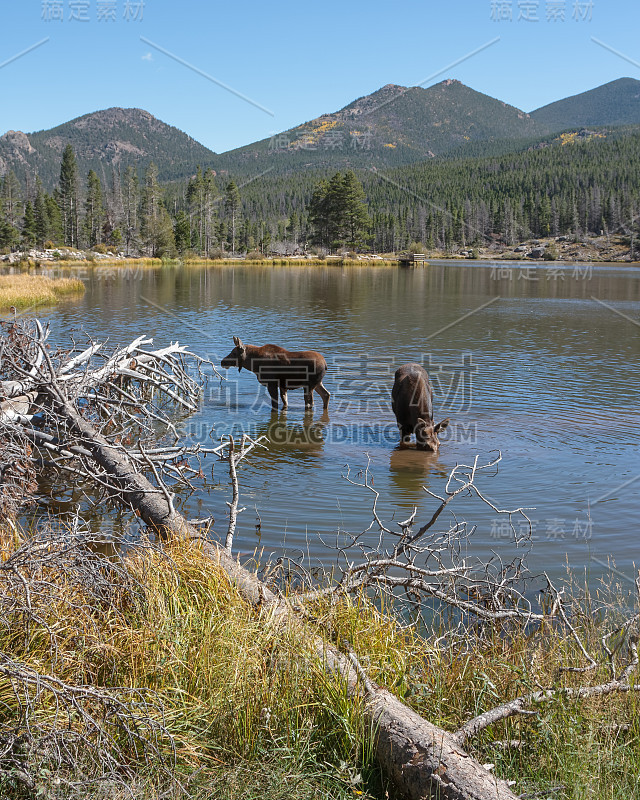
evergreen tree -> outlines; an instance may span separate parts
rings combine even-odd
[[[20,238],[19,232],[16,227],[10,224],[5,213],[2,198],[0,198],[0,248],[14,250],[18,245]]]
[[[14,172],[10,169],[5,175],[2,181],[0,196],[2,198],[5,218],[6,222],[16,230],[23,217],[23,208],[20,184]]]
[[[34,207],[35,223],[36,245],[42,249],[49,236],[49,231],[50,225],[45,194],[41,183],[38,177],[37,184],[37,192]]]
[[[122,234],[121,227],[124,221],[124,212],[122,192],[122,179],[119,164],[118,167],[112,167],[110,186],[106,194],[104,202],[104,221],[102,227],[102,240],[112,246],[119,247],[122,242]]]
[[[169,215],[162,202],[162,190],[158,182],[158,168],[152,161],[146,171],[141,208],[141,234],[144,246],[149,254],[153,257],[173,256],[176,252],[173,228]]]
[[[185,212],[181,210],[177,214],[174,223],[174,233],[175,245],[178,252],[181,255],[191,248],[191,228],[189,218]]]
[[[298,240],[300,229],[300,222],[298,213],[294,210],[291,214],[289,220],[289,236],[294,246],[294,250],[297,249],[298,244]]]
[[[186,201],[189,217],[190,247],[199,252],[202,253],[204,249],[205,237],[205,221],[204,202],[205,190],[204,181],[201,168],[198,165],[196,176],[188,181],[186,195]]]
[[[78,203],[78,167],[72,146],[68,144],[64,150],[62,159],[59,184],[60,196],[60,203],[63,219],[64,243],[72,247],[78,247],[78,218],[79,214]]]
[[[86,244],[90,249],[102,241],[102,229],[105,218],[105,215],[101,182],[94,170],[90,170],[87,177],[87,182],[86,197],[84,206],[85,210],[85,215],[83,223],[83,237]]]
[[[352,248],[362,247],[365,243],[371,222],[366,206],[366,200],[363,187],[353,171],[349,171],[344,175],[341,199],[342,204],[341,213],[341,232],[345,246]]]
[[[48,222],[47,237],[55,244],[62,244],[64,241],[64,225],[62,212],[57,198],[59,193],[55,192],[53,196],[49,195],[45,195],[45,202],[47,213]]]
[[[132,247],[136,244],[138,237],[138,205],[139,183],[137,172],[132,166],[128,166],[125,171],[124,176],[123,195],[122,199],[124,216],[124,233],[125,249],[126,255],[130,255]]]
[[[24,216],[22,227],[22,243],[25,248],[33,247],[36,242],[36,220],[34,210],[31,201],[27,201],[25,205]]]
[[[325,180],[321,180],[314,189],[308,209],[309,220],[313,229],[312,242],[323,247],[330,247],[330,223],[327,199],[328,187],[328,182]]]
[[[331,248],[346,246],[353,248],[363,246],[371,222],[365,204],[365,197],[362,185],[353,172],[349,171],[343,176],[337,172],[328,182],[322,181],[316,186],[309,207],[309,217],[314,229],[314,240],[318,243]]]
[[[216,202],[218,192],[215,180],[215,173],[210,168],[205,171],[203,178],[204,190],[204,202],[203,206],[204,222],[204,243],[203,256],[208,257],[214,241],[214,225]]]
[[[224,201],[226,210],[231,219],[232,249],[232,254],[235,254],[236,234],[236,223],[241,203],[240,193],[234,181],[230,180],[225,189],[225,197]]]

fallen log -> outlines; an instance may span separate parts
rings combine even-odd
[[[314,649],[329,671],[344,678],[350,695],[366,695],[365,718],[374,732],[377,759],[398,792],[409,800],[425,800],[434,796],[446,800],[512,800],[516,798],[505,781],[499,780],[463,749],[454,735],[426,721],[387,691],[367,681],[365,686],[349,659],[336,648],[313,634]],[[78,444],[89,451],[104,473],[110,476],[124,503],[134,509],[149,527],[165,538],[188,537],[200,540],[203,551],[220,565],[248,603],[256,607],[269,606],[272,612],[283,617],[292,617],[296,614],[289,603],[275,594],[220,546],[202,538],[198,530],[173,508],[170,498],[139,473],[121,448],[115,447],[78,413],[74,406],[53,387],[51,391],[59,412],[79,439]]]
[[[351,658],[313,631],[288,599],[275,594],[232,556],[233,524],[228,534],[225,548],[210,541],[173,506],[173,493],[149,453],[153,447],[152,423],[160,419],[170,431],[170,420],[157,406],[153,411],[144,404],[152,387],[179,405],[192,409],[198,396],[198,385],[185,371],[180,360],[187,352],[177,344],[153,353],[140,349],[150,341],[141,337],[95,366],[92,360],[101,349],[94,343],[70,358],[63,353],[54,358],[45,348],[46,332],[37,322],[34,331],[10,328],[6,358],[8,379],[1,386],[4,404],[0,412],[0,418],[8,433],[17,432],[48,453],[57,452],[57,467],[94,482],[101,494],[129,508],[161,538],[193,539],[222,568],[248,603],[284,620],[293,620],[327,670],[343,679],[351,697],[364,698],[365,719],[373,732],[378,761],[397,791],[409,800],[437,797],[446,800],[516,800],[510,789],[464,751],[455,736],[426,721],[387,691],[373,684]],[[126,431],[136,422],[147,422],[148,442],[138,439],[138,449],[129,451],[109,427],[116,416]],[[134,395],[116,381],[129,378],[143,388]],[[33,410],[46,420],[38,430],[30,423]],[[238,500],[235,482],[231,517],[234,522]],[[229,442],[230,467],[235,465],[233,443]],[[168,458],[176,458],[174,447],[165,448]],[[144,473],[153,471],[154,483]],[[83,416],[80,407],[93,416]]]

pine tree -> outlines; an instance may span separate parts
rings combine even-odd
[[[36,242],[36,221],[33,206],[30,200],[25,205],[24,216],[21,233],[23,246],[26,248],[33,247]]]
[[[174,233],[175,245],[178,253],[182,255],[191,248],[191,228],[189,218],[185,212],[181,210],[177,214],[174,223]]]
[[[47,212],[48,222],[47,239],[49,239],[55,244],[62,244],[64,241],[64,231],[63,216],[58,199],[59,193],[56,191],[53,196],[49,195],[45,195],[45,201]]]
[[[7,218],[4,208],[4,202],[0,196],[0,248],[8,248],[12,250],[16,249],[20,240],[19,232],[16,227],[10,224]]]
[[[102,241],[116,247],[120,246],[122,242],[122,234],[121,229],[124,219],[124,213],[122,193],[122,179],[119,166],[111,168],[111,178],[109,190],[106,192],[104,202],[104,221],[102,227]]]
[[[204,192],[204,202],[203,206],[204,222],[204,245],[203,256],[208,257],[213,245],[214,235],[214,225],[216,202],[218,192],[215,180],[215,172],[210,168],[205,171],[203,178]]]
[[[234,181],[230,180],[225,189],[225,208],[231,219],[232,245],[232,254],[235,254],[236,232],[236,222],[241,203],[240,193]]]
[[[45,242],[49,236],[49,230],[50,224],[46,201],[46,197],[39,177],[36,183],[37,191],[34,205],[36,244],[39,247],[44,247]]]
[[[190,246],[201,253],[205,250],[205,213],[204,209],[205,201],[205,189],[202,171],[200,166],[198,166],[196,176],[189,180],[186,193],[186,202],[189,214],[190,232],[191,241]]]
[[[126,255],[130,255],[132,248],[138,240],[138,205],[139,181],[137,173],[133,166],[128,166],[125,171],[124,175],[123,196],[122,200],[123,204],[124,220],[124,238]]]
[[[22,219],[23,213],[23,209],[20,184],[14,172],[10,169],[5,175],[2,181],[0,196],[2,198],[5,218],[8,225],[16,229]]]
[[[327,201],[328,183],[326,180],[321,180],[316,186],[313,192],[308,208],[309,220],[313,229],[312,242],[323,247],[329,247],[330,236],[329,229],[329,217]]]
[[[90,249],[102,241],[102,228],[105,217],[101,182],[94,170],[90,170],[87,177],[87,184],[85,204],[85,215],[83,223],[83,236],[85,242]]]
[[[145,182],[141,207],[141,233],[143,244],[150,255],[157,258],[174,256],[176,249],[173,228],[169,215],[162,202],[162,190],[158,182],[158,168],[152,161],[145,172]]]
[[[371,222],[366,206],[366,199],[362,185],[353,171],[348,171],[345,175],[343,181],[341,220],[341,228],[344,244],[352,249],[362,247],[365,243]]]
[[[62,159],[59,184],[60,194],[60,202],[63,219],[64,243],[72,247],[78,247],[78,217],[79,213],[78,204],[78,167],[72,146],[68,144],[64,150]]]
[[[316,186],[308,209],[310,220],[314,228],[314,241],[332,249],[342,246],[359,247],[364,244],[371,222],[365,204],[365,197],[362,185],[353,172],[349,171],[343,176],[337,172],[328,182],[322,181]]]

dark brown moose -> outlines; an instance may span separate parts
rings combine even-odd
[[[449,418],[434,426],[433,419],[432,389],[427,372],[420,364],[410,363],[402,366],[395,372],[395,380],[392,392],[392,406],[403,441],[407,441],[413,433],[416,437],[417,449],[434,452],[438,451],[440,443],[437,435],[449,425]]]
[[[305,409],[313,408],[313,391],[317,391],[323,401],[324,409],[328,407],[330,392],[322,385],[322,380],[328,368],[324,357],[316,351],[288,351],[276,345],[268,344],[261,346],[245,345],[239,338],[233,336],[235,347],[221,362],[223,368],[237,367],[239,371],[244,368],[255,373],[259,382],[267,387],[271,398],[273,409],[278,410],[278,391],[282,400],[283,408],[287,408],[287,389],[303,388],[305,396]]]

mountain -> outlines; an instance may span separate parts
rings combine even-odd
[[[388,84],[372,94],[360,98],[334,113],[326,114],[275,136],[223,154],[217,162],[220,168],[238,172],[259,172],[267,168],[280,172],[312,166],[333,168],[401,165],[438,157],[468,145],[501,141],[521,141],[538,139],[549,132],[547,127],[535,121],[525,112],[474,90],[455,80],[445,80],[427,89]]]
[[[588,126],[612,126],[640,124],[640,81],[629,78],[621,78],[586,92],[557,101],[531,112],[531,118],[540,125],[548,127],[552,131],[557,131]]]
[[[549,138],[560,132],[573,129],[640,124],[640,81],[623,78],[590,91],[548,105],[529,114],[451,79],[426,88],[389,84],[335,112],[318,117],[270,138],[218,155],[179,130],[164,123],[141,109],[112,108],[82,116],[49,130],[28,134],[12,130],[0,137],[0,175],[12,168],[23,183],[33,184],[36,173],[50,190],[58,183],[62,151],[69,142],[74,148],[82,177],[93,168],[106,184],[110,182],[112,168],[119,169],[134,163],[141,177],[150,160],[156,161],[162,183],[180,181],[195,173],[197,166],[250,179],[265,172],[282,175],[312,168],[322,171],[397,167],[440,158],[452,159],[500,155],[549,144]]]
[[[178,180],[192,174],[198,165],[210,166],[216,158],[216,154],[176,128],[163,123],[146,111],[139,109],[110,108],[80,117],[51,129],[28,134],[18,131],[10,131],[0,137],[0,175],[11,167],[22,181],[27,174],[32,179],[36,172],[47,188],[51,189],[58,183],[62,153],[68,142],[73,146],[78,162],[80,175],[84,177],[91,168],[104,180],[108,180],[112,168],[123,168],[130,163],[136,165],[141,175],[149,162],[153,161],[158,165],[160,181]]]

